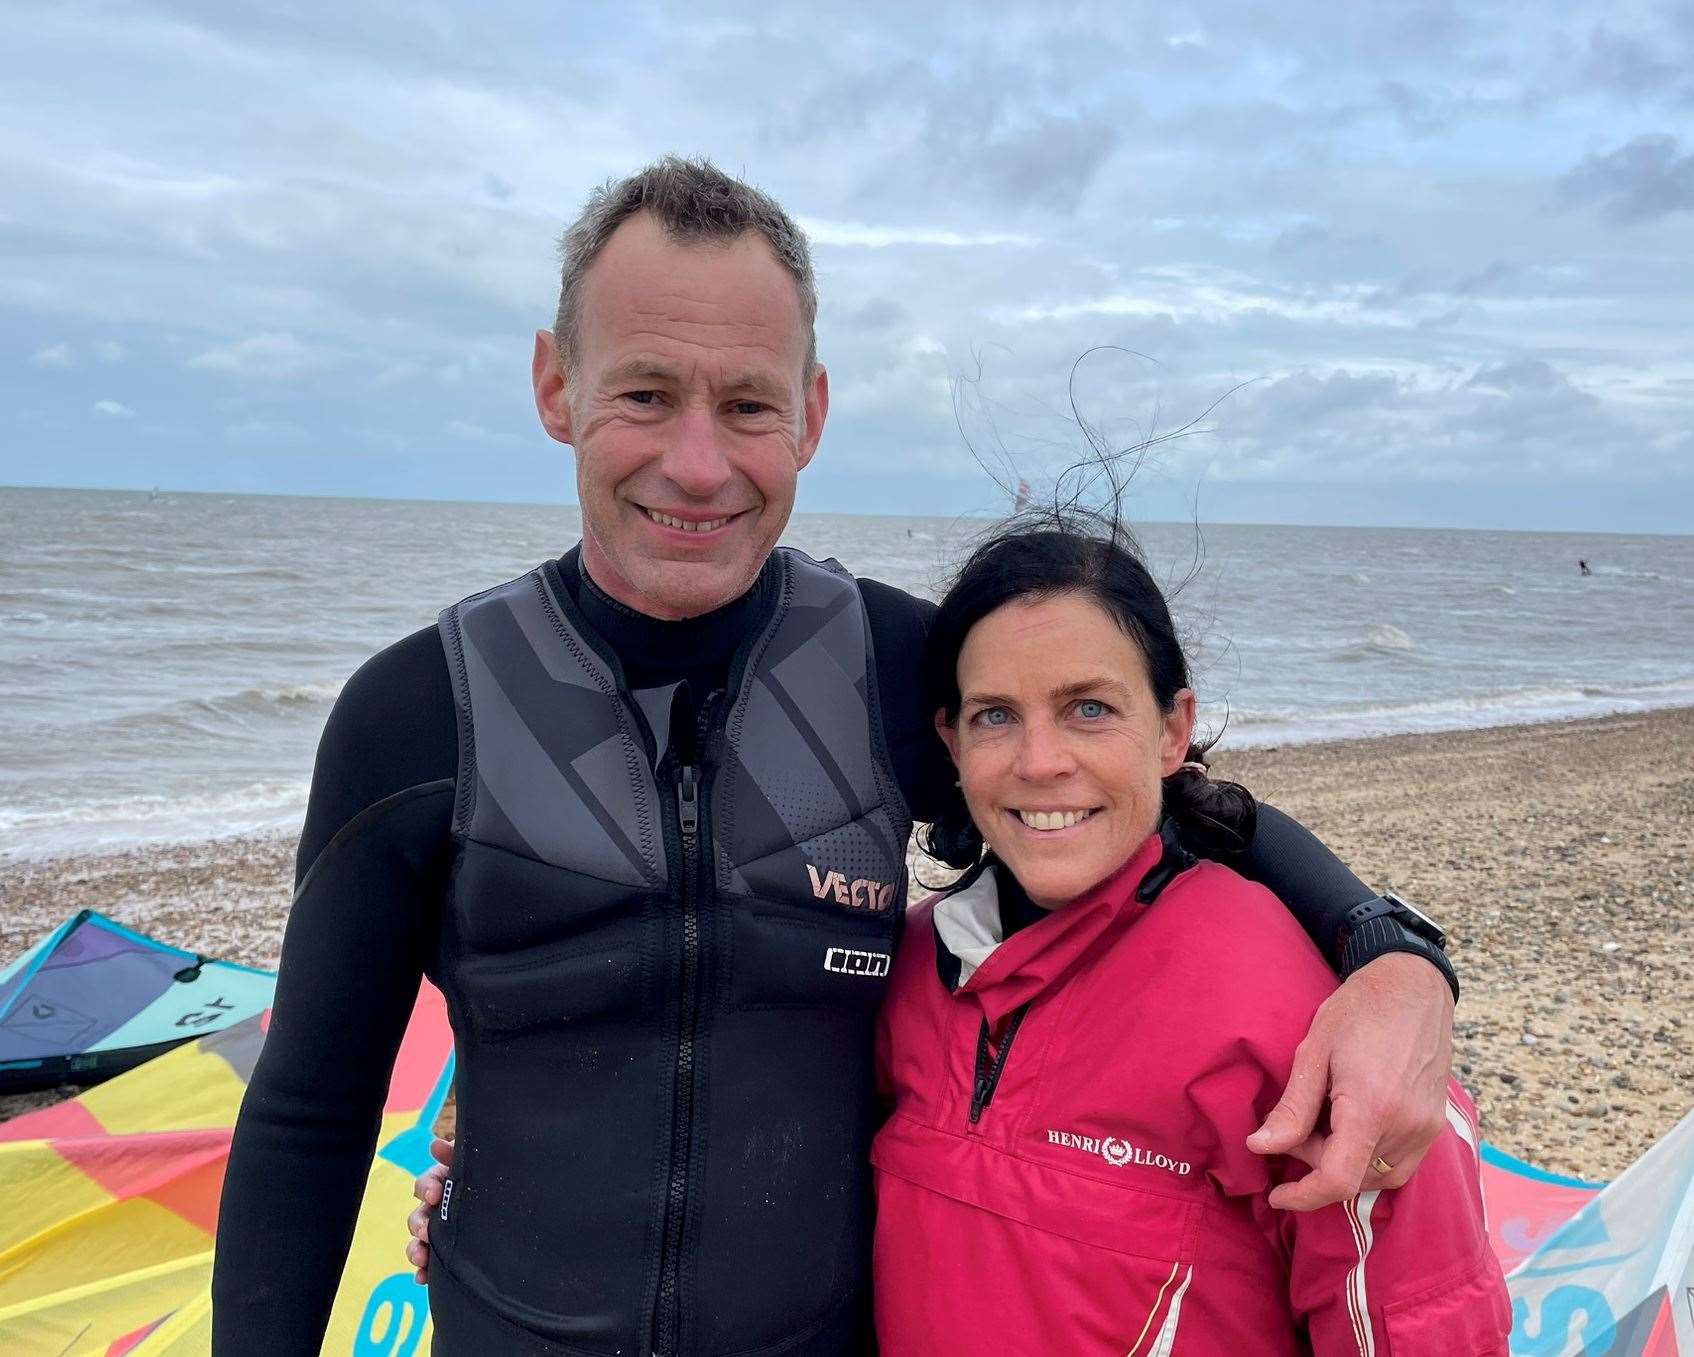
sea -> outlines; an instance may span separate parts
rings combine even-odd
[[[321,728],[344,681],[369,655],[434,619],[442,605],[521,573],[578,540],[581,518],[573,507],[0,488],[0,855],[34,857],[299,827]],[[1149,523],[1136,529],[1148,558],[1169,590],[1195,666],[1203,721],[1229,747],[1265,746],[1402,732],[1457,729],[1694,704],[1694,537]],[[784,540],[863,574],[934,598],[987,524],[984,519],[796,514]]]

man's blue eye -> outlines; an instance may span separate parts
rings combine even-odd
[[[1085,699],[1077,704],[1077,713],[1084,718],[1091,720],[1100,718],[1107,714],[1108,710],[1105,704],[1097,700]]]
[[[1011,717],[1005,708],[990,708],[979,714],[979,719],[985,724],[997,726],[1006,724]]]
[[[657,393],[650,390],[626,392],[626,398],[631,400],[638,404],[644,405],[653,403],[657,398]]]
[[[754,401],[740,401],[735,404],[736,413],[743,415],[755,415],[763,413],[767,408],[764,404]]]

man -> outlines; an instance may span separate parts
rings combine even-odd
[[[389,1068],[422,973],[446,992],[459,1055],[456,1161],[432,1232],[431,1303],[440,1354],[841,1354],[866,1351],[871,1041],[875,1011],[902,913],[905,834],[952,794],[952,775],[914,681],[930,607],[899,591],[774,549],[828,415],[829,382],[814,353],[815,288],[803,235],[772,200],[705,164],[668,159],[598,192],[569,233],[557,326],[536,336],[532,381],[543,427],[575,450],[584,542],[531,574],[465,601],[363,666],[339,698],[320,745],[271,1028],[237,1128],[220,1220],[213,1341],[218,1357],[316,1353],[357,1212]],[[1278,891],[1350,977],[1320,1018],[1287,1093],[1254,1148],[1301,1151],[1319,1166],[1279,1201],[1299,1209],[1404,1180],[1441,1126],[1453,1002],[1438,942],[1400,902],[1376,898],[1300,827],[1268,810],[1243,868]],[[1328,1092],[1330,1137],[1311,1136]]]

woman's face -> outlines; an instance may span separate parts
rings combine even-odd
[[[1162,778],[1176,770],[1188,750],[1196,710],[1192,691],[1181,689],[1170,714],[1159,711],[1139,648],[1101,607],[1085,594],[1067,593],[1056,597],[1013,601],[983,618],[968,633],[956,666],[962,702],[956,726],[937,713],[937,728],[953,757],[971,815],[987,844],[1010,869],[1035,903],[1049,909],[1075,898],[1120,867],[1159,824]]]

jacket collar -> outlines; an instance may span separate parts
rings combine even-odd
[[[998,875],[1007,869],[993,858],[935,904],[932,917],[937,941],[937,964],[943,982],[958,993],[978,996],[990,1025],[1059,983],[1090,951],[1106,930],[1127,912],[1138,915],[1167,884],[1196,861],[1180,846],[1173,823],[1168,821],[1160,832],[1149,836],[1122,867],[1080,897],[1007,938],[1003,936]]]

